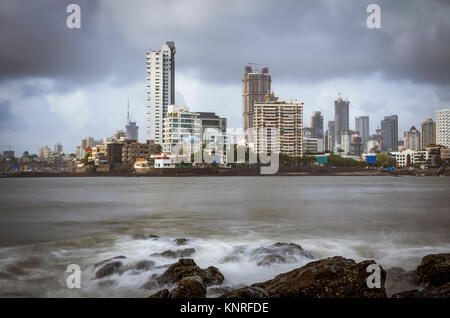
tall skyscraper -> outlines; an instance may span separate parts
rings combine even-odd
[[[444,109],[436,111],[436,144],[441,145],[447,148],[450,147],[450,109]]]
[[[413,125],[410,130],[404,132],[404,147],[408,150],[412,150],[416,151],[417,150],[421,150],[421,142],[420,133]]]
[[[255,148],[257,153],[265,152],[274,148],[278,148],[279,153],[283,153],[292,156],[303,156],[303,135],[302,131],[303,121],[303,103],[297,102],[286,102],[280,101],[272,94],[267,94],[262,102],[255,103],[254,106],[253,128],[257,131],[255,135]],[[260,133],[263,128],[270,128],[278,130],[279,134],[279,141],[273,146],[270,139]]]
[[[175,105],[175,57],[176,49],[172,40],[163,45],[161,50],[152,50],[147,53],[146,63],[147,75],[147,108],[148,134],[150,140],[154,140],[156,144],[162,144],[162,130],[163,120],[167,114],[168,105]]]
[[[335,146],[342,144],[341,143],[341,135],[343,131],[348,130],[349,130],[349,102],[348,100],[344,100],[340,97],[334,102],[335,106]]]
[[[253,128],[254,104],[257,102],[261,102],[264,100],[264,96],[271,93],[271,78],[268,67],[263,67],[260,73],[258,70],[253,70],[251,66],[245,66],[245,72],[242,78],[242,85],[243,107],[243,123],[244,129]]]
[[[323,127],[323,116],[322,116],[320,111],[314,111],[312,116],[311,119],[311,132],[312,138],[324,139],[323,138],[324,134]]]
[[[127,116],[126,135],[128,140],[131,140],[138,141],[138,131],[139,127],[137,125],[135,121],[132,121],[129,110],[129,104],[128,102],[127,111]]]
[[[428,118],[421,124],[422,128],[422,132],[421,141],[422,149],[425,149],[427,146],[436,144],[436,123],[430,118]]]
[[[328,147],[327,151],[334,152],[335,150],[335,121],[329,121],[328,124],[328,143],[327,141]]]
[[[361,140],[363,147],[363,151],[365,147],[366,148],[369,137],[370,132],[369,127],[369,116],[356,116],[355,119],[355,131],[358,131],[361,138]]]
[[[398,150],[398,115],[392,115],[390,116],[385,116],[381,123],[382,146],[382,151],[392,152]]]

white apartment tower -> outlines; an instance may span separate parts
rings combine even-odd
[[[436,111],[436,143],[437,145],[441,145],[447,148],[450,147],[450,109],[444,109]]]
[[[255,149],[257,153],[267,152],[274,148],[276,152],[294,156],[303,156],[303,103],[297,102],[290,102],[278,101],[278,98],[273,94],[265,94],[263,102],[255,102],[254,106],[253,127],[255,131]],[[272,142],[270,137],[260,133],[268,128],[278,130],[279,139]]]
[[[175,57],[176,49],[173,41],[169,41],[162,45],[161,50],[152,50],[147,53],[146,59],[147,81],[147,110],[148,134],[150,140],[154,140],[155,144],[162,144],[163,120],[167,115],[168,105],[175,105]]]

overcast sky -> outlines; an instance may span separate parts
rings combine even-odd
[[[46,1],[2,0],[0,6],[0,144],[2,152],[10,144],[19,156],[26,150],[34,154],[39,147],[62,142],[65,152],[72,153],[83,137],[92,136],[97,140],[125,127],[127,99],[139,127],[140,141],[146,140],[146,90],[145,51],[158,48],[169,39],[176,42],[176,101],[195,111],[211,111],[228,118],[228,127],[237,128],[242,126],[242,96],[241,79],[245,64],[250,62],[268,65],[272,76],[272,88],[282,100],[297,99],[304,102],[304,126],[309,126],[312,112],[318,110],[324,112],[325,124],[334,117],[333,103],[339,92],[350,101],[350,128],[354,128],[354,115],[369,115],[371,135],[385,115],[397,114],[399,118],[399,137],[414,124],[420,131],[420,123],[427,117],[435,118],[435,110],[450,107],[450,1],[380,1],[230,0],[99,1],[61,0]],[[66,8],[72,2],[81,6],[81,29],[68,29]],[[381,6],[381,29],[368,29],[366,8],[372,2]]]

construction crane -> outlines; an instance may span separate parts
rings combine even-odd
[[[4,146],[0,146],[0,148],[8,148],[8,151],[11,151],[12,147],[11,145],[6,145]]]

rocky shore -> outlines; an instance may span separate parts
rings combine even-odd
[[[406,271],[400,268],[383,269],[379,267],[380,285],[368,287],[367,281],[372,272],[367,268],[376,262],[372,260],[365,260],[359,263],[341,256],[337,256],[311,261],[305,265],[285,273],[280,274],[269,280],[233,289],[229,286],[223,285],[225,278],[218,267],[212,266],[205,268],[200,268],[192,258],[183,258],[194,254],[195,249],[181,247],[186,243],[187,239],[176,239],[176,244],[181,249],[169,250],[154,255],[177,259],[179,261],[158,267],[165,270],[160,274],[153,274],[147,282],[143,282],[141,288],[156,291],[148,298],[206,298],[209,291],[209,297],[230,298],[388,298],[450,298],[450,253],[442,254],[433,254],[425,256],[418,267],[412,271]],[[293,243],[278,243],[256,249],[252,252],[255,260],[259,266],[269,266],[275,263],[293,262],[295,256],[299,256],[314,259],[314,254]],[[128,270],[141,271],[156,268],[154,262],[145,260],[132,264],[123,265],[122,261],[127,258],[122,255],[104,261],[94,265],[95,279],[99,279],[101,284],[108,284],[108,277],[114,274],[120,274]]]

